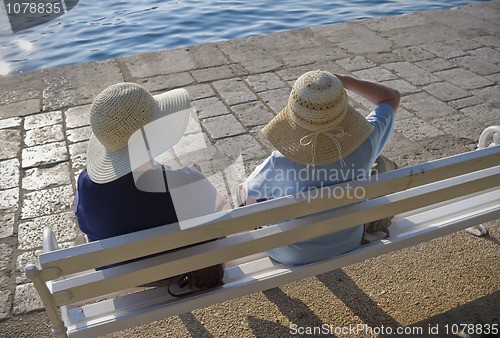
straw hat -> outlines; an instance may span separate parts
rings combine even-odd
[[[132,83],[119,83],[110,86],[97,95],[91,105],[90,112],[90,123],[92,131],[87,151],[87,172],[92,181],[96,183],[107,183],[115,180],[125,175],[164,152],[177,143],[184,133],[190,114],[190,102],[188,92],[184,89],[177,89],[159,95],[153,96],[142,86]]]
[[[343,159],[360,146],[370,135],[374,128],[364,117],[348,104],[348,97],[339,79],[331,73],[317,70],[305,73],[294,84],[286,107],[262,129],[263,134],[268,138],[275,148],[288,158],[298,163],[306,165],[322,165],[340,161],[344,165]]]

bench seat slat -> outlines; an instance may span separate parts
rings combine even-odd
[[[200,268],[207,265],[241,257],[266,250],[275,247],[296,242],[297,237],[305,240],[361,224],[371,220],[385,217],[449,199],[456,196],[465,195],[500,185],[500,166],[493,168],[416,188],[341,208],[326,213],[295,220],[279,225],[262,229],[254,232],[231,237],[168,254],[168,262],[162,261],[160,257],[156,257],[144,262],[137,262],[76,277],[58,282],[54,282],[53,289],[58,304],[62,305],[77,301],[83,300],[99,293],[103,295],[121,289],[126,288]],[[58,297],[58,292],[70,291],[73,297],[70,301],[64,297]],[[307,226],[307,231],[302,230]],[[165,275],[166,270],[169,275]]]
[[[391,236],[387,239],[359,247],[352,251],[325,261],[299,266],[289,266],[275,262],[268,258],[263,258],[229,268],[226,275],[224,286],[182,299],[170,297],[164,288],[149,289],[139,294],[131,294],[70,310],[68,315],[71,321],[68,325],[70,337],[91,337],[96,333],[103,334],[143,324],[143,323],[190,311],[195,309],[256,292],[352,264],[377,255],[393,251],[466,228],[472,225],[500,217],[500,188],[484,194],[463,199],[450,204],[441,206],[437,211],[433,209],[407,213],[405,218],[395,217],[396,221],[391,226]],[[135,311],[133,317],[130,316],[131,311]]]
[[[56,251],[40,255],[39,259],[42,268],[56,267],[61,269],[64,275],[114,263],[120,257],[126,260],[144,256],[204,241],[210,238],[217,238],[248,230],[270,223],[274,223],[354,203],[360,201],[355,199],[319,198],[312,199],[309,194],[300,194],[254,205],[183,222],[142,231],[82,245],[62,251]],[[337,186],[346,189],[348,185],[353,188],[364,187],[366,194],[363,198],[374,198],[439,180],[448,178],[500,164],[500,147],[492,147],[459,155],[385,173],[371,179],[341,183]],[[326,197],[327,192],[336,186],[331,186],[310,193]],[[191,227],[195,225],[199,225],[195,230]],[[85,253],[85,259],[80,258]],[[179,231],[182,227],[186,230]]]

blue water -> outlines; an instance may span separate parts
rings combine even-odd
[[[314,0],[188,0],[168,1],[152,0],[116,1],[80,0],[79,4],[64,15],[52,21],[30,29],[12,34],[8,21],[5,7],[0,4],[0,74],[20,72],[82,62],[99,61],[120,56],[180,47],[228,39],[242,38],[274,32],[358,19],[402,14],[408,12],[452,7],[487,0],[360,0],[338,1]]]

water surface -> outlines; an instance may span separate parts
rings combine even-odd
[[[452,7],[486,0],[443,0],[439,1],[419,0],[361,0],[339,1],[311,0],[255,0],[249,1],[227,0],[186,0],[172,1],[152,0],[114,1],[80,0],[78,5],[61,17],[39,26],[16,33],[11,32],[4,5],[0,5],[0,74],[19,72],[90,61],[100,61],[120,56],[180,47],[228,39],[242,38],[285,30],[302,28],[357,19],[403,14],[408,12]]]

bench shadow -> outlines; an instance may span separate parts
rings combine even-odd
[[[362,290],[355,283],[343,270],[339,269],[331,272],[320,275],[315,277],[323,284],[357,316],[360,318],[360,322],[372,327],[378,327],[382,324],[386,326],[399,327],[400,325],[397,321],[385,312]],[[290,297],[279,288],[274,288],[269,290],[263,291],[268,300],[276,305],[284,316],[286,316],[290,322],[297,325],[297,327],[321,327],[325,323],[299,299]],[[270,333],[281,337],[288,336],[292,336],[290,328],[279,323],[272,322],[253,317],[249,317],[249,324],[254,334],[258,337],[269,336]]]
[[[382,324],[386,326],[397,327],[401,325],[393,318],[379,307],[363,290],[359,288],[353,280],[341,269],[339,269],[316,276],[316,278],[322,283],[360,319],[360,321],[371,327],[378,327]]]
[[[444,337],[479,337],[483,338],[496,337],[500,337],[500,333],[486,333],[486,329],[493,324],[500,322],[500,307],[497,305],[500,304],[500,290],[493,293],[479,298],[466,304],[457,307],[445,312],[412,324],[409,327],[421,329],[421,333],[413,335],[407,335],[404,337],[422,337],[427,338]],[[463,324],[474,325],[466,328],[473,331],[463,334],[457,331]],[[478,331],[479,326],[483,331],[480,335]]]
[[[179,316],[184,325],[189,332],[192,337],[213,337],[213,335],[205,328],[203,324],[199,322],[199,320],[195,317],[193,313],[189,312],[189,313],[180,314]]]
[[[412,324],[405,328],[409,330],[413,329],[414,334],[408,333],[401,335],[394,334],[388,335],[381,334],[377,337],[457,337],[461,336],[452,332],[459,324],[490,325],[500,321],[500,297],[500,290],[463,305]],[[354,282],[343,270],[339,269],[315,277],[322,283],[359,318],[359,322],[374,328],[383,326],[395,329],[402,325],[384,311],[366,294]],[[281,313],[292,323],[299,327],[309,328],[316,327],[320,328],[325,323],[303,302],[299,299],[290,297],[278,287],[263,291],[267,299],[278,307]],[[293,334],[290,326],[282,324],[278,321],[271,321],[248,315],[248,324],[254,336],[259,338],[276,337],[294,337],[298,334]],[[204,326],[192,313],[184,313],[179,316],[192,337],[214,337]],[[491,335],[483,334],[476,337],[500,337],[499,335]],[[336,337],[332,333],[328,337]]]
[[[281,313],[288,318],[290,322],[298,327],[320,327],[325,323],[303,302],[297,298],[293,298],[289,296],[279,288],[274,288],[263,291],[263,293],[267,299],[278,307]],[[249,325],[256,337],[267,337],[271,336],[276,337],[282,337],[293,336],[290,327],[283,325],[278,322],[273,322],[250,316],[248,319]],[[329,335],[329,337],[336,337],[333,335]]]
[[[283,325],[279,323],[261,319],[253,316],[248,316],[248,324],[251,330],[253,335],[258,338],[279,337],[281,338],[286,337],[293,337],[288,326]]]
[[[412,324],[405,328],[410,331],[399,335],[394,332],[390,335],[381,334],[377,337],[433,337],[464,337],[462,333],[453,332],[462,324],[480,325],[485,328],[500,321],[500,290],[445,312]],[[383,326],[395,329],[402,325],[384,311],[366,294],[354,282],[343,270],[339,269],[315,277],[321,282],[359,318],[359,322],[374,328]],[[291,298],[278,288],[263,291],[269,301],[273,302],[288,319],[299,327],[321,327],[322,322],[301,300]],[[248,319],[249,325],[256,337],[266,337],[270,336],[289,337],[296,336],[291,333],[290,327],[283,325],[278,322],[273,322],[250,316]],[[484,334],[478,335],[468,335],[472,337],[500,337],[500,334]]]
[[[498,246],[500,246],[500,242],[497,238],[492,236],[489,234],[488,234],[482,238],[485,238],[483,239],[489,241],[494,244]]]

